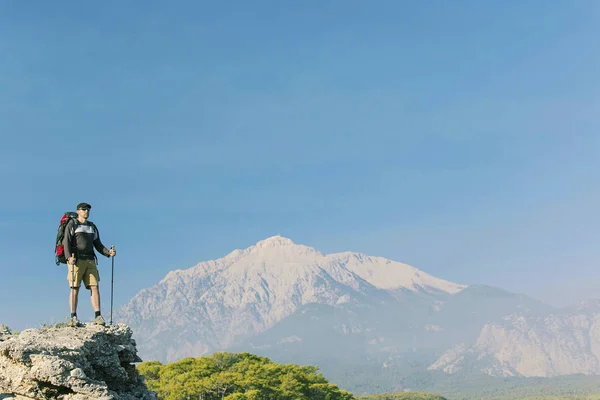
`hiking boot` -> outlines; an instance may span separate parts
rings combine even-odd
[[[68,323],[68,326],[73,327],[80,327],[84,325],[78,320],[76,316],[75,316],[71,318]]]
[[[94,318],[93,324],[98,325],[104,326],[107,324],[102,316],[103,315],[100,315]]]

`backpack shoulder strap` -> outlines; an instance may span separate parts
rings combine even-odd
[[[74,235],[78,225],[79,225],[79,221],[74,217],[70,217],[69,221],[67,223],[67,227],[68,227],[70,223],[71,229],[71,234]]]

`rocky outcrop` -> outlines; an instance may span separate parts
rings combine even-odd
[[[70,400],[96,399],[103,400],[144,400],[157,399],[156,395],[148,390],[136,369],[134,363],[143,361],[137,356],[136,342],[132,339],[132,330],[126,325],[120,324],[115,326],[103,327],[87,324],[82,327],[75,328],[69,327],[33,329],[28,329],[15,336],[5,331],[0,333],[0,399],[47,399]]]

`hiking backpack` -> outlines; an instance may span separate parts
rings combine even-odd
[[[55,262],[58,267],[61,263],[66,265],[67,261],[65,257],[63,241],[66,227],[68,223],[72,219],[76,221],[78,216],[75,212],[66,212],[61,219],[59,225],[56,237],[55,250]]]

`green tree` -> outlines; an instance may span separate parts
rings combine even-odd
[[[301,366],[293,364],[277,364],[265,357],[261,357],[247,353],[216,353],[209,357],[187,358],[174,363],[164,365],[156,361],[141,363],[137,368],[144,378],[150,390],[156,391],[161,399],[170,400],[198,399],[201,395],[204,400],[349,400],[354,399],[351,393],[339,389],[336,385],[330,384],[315,366]]]

